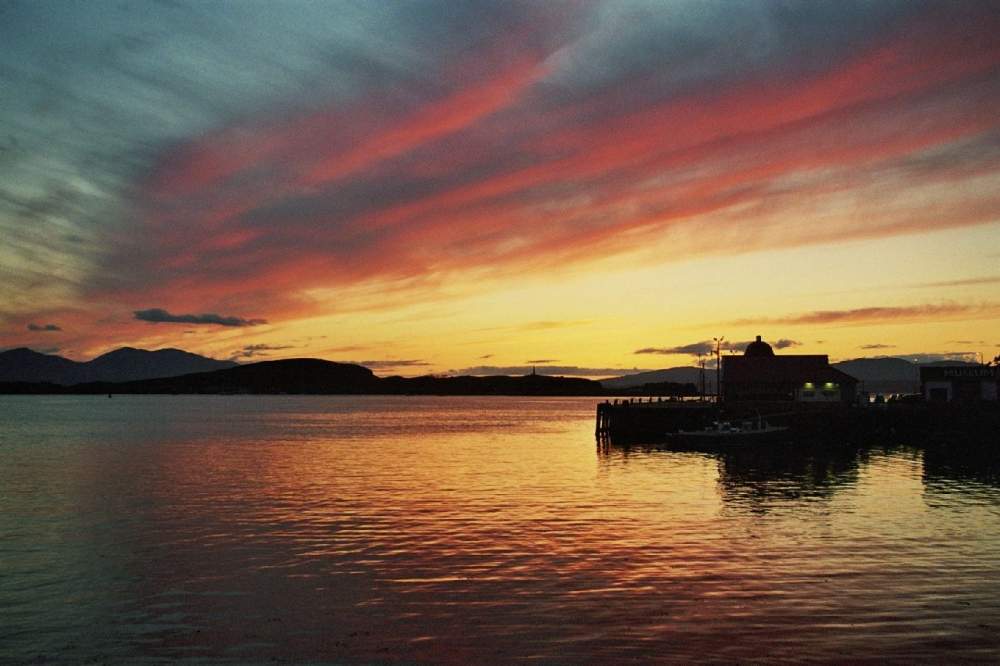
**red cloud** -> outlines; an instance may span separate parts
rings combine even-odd
[[[489,80],[466,89],[462,89],[443,99],[424,106],[394,126],[388,127],[364,143],[344,153],[328,156],[312,167],[302,180],[305,185],[315,185],[341,178],[379,161],[398,156],[426,143],[459,131],[508,106],[545,71],[538,60],[523,59],[512,64]]]
[[[971,175],[964,159],[921,171],[905,171],[905,162],[926,150],[973,139],[999,128],[994,112],[1000,99],[995,73],[1000,63],[996,17],[985,15],[941,24],[931,19],[911,25],[886,42],[819,73],[778,76],[664,99],[651,98],[640,109],[614,113],[615,101],[597,96],[567,104],[545,98],[546,52],[529,50],[509,59],[495,45],[455,66],[440,95],[422,103],[401,103],[393,92],[297,116],[263,119],[220,130],[167,153],[145,183],[137,207],[144,213],[141,233],[108,267],[126,280],[101,290],[140,308],[152,302],[172,311],[251,311],[273,319],[315,307],[302,292],[319,287],[347,288],[373,281],[394,281],[404,291],[434,293],[447,275],[497,276],[590,260],[675,238],[678,256],[830,241],[979,223],[995,219],[996,195],[974,192],[933,212],[904,206],[911,189]],[[866,187],[873,175],[889,167],[903,169],[880,190],[893,197],[891,206],[872,204],[826,225],[786,225],[776,213]],[[712,213],[715,231],[733,242],[703,239],[701,222]]]

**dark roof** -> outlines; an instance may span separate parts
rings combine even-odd
[[[817,381],[841,383],[841,384],[858,383],[859,380],[845,372],[831,366],[829,366],[822,370],[821,374],[817,377]]]
[[[799,384],[807,381],[818,382],[857,383],[857,379],[830,366],[826,355],[783,355],[779,356],[723,356],[723,381],[733,383],[752,383]]]

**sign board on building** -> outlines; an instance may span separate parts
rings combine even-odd
[[[969,366],[942,366],[920,367],[920,374],[921,381],[925,381],[947,379],[969,380],[990,379],[995,376],[995,369],[991,367],[982,365],[971,365]]]

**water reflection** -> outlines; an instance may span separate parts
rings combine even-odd
[[[862,452],[852,447],[806,447],[790,445],[724,452],[719,455],[719,489],[724,502],[756,512],[765,512],[774,505],[805,500],[828,499],[837,491],[858,481]]]
[[[721,500],[731,508],[762,513],[774,508],[810,500],[828,500],[837,492],[857,484],[863,468],[871,462],[872,456],[890,455],[911,460],[918,466],[925,486],[948,484],[970,490],[969,481],[1000,488],[1000,454],[988,446],[968,446],[958,441],[924,447],[897,445],[885,446],[823,445],[798,442],[750,448],[706,452],[676,451],[667,446],[647,443],[637,444],[613,444],[601,439],[596,448],[602,465],[644,464],[670,455],[676,465],[678,461],[713,460],[718,468],[717,486]]]
[[[924,479],[929,484],[943,481],[960,482],[970,481],[1000,488],[1000,453],[995,446],[964,446],[958,442],[950,444],[938,445],[927,447],[924,452]]]
[[[706,452],[674,451],[668,447],[648,444],[638,445],[613,445],[603,442],[598,445],[599,458],[606,461],[616,458],[626,462],[630,458],[668,455],[682,458],[714,460],[718,469],[717,484],[722,501],[757,511],[766,511],[769,504],[776,502],[829,498],[839,489],[858,482],[860,465],[868,458],[868,450],[850,446],[813,446],[796,443]]]
[[[0,405],[11,418],[0,424],[0,609],[0,648],[13,661],[156,663],[182,658],[219,662],[284,660],[344,663],[610,663],[714,659],[721,662],[812,659],[831,662],[882,654],[899,659],[930,654],[980,660],[1000,649],[1000,639],[979,624],[1000,625],[1000,490],[956,475],[958,466],[910,449],[800,449],[722,454],[666,451],[651,447],[601,447],[593,456],[593,401],[507,398],[173,398],[153,396],[99,401],[78,398]]]

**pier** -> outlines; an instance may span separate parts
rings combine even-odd
[[[610,438],[640,441],[649,441],[665,434],[683,429],[687,430],[700,429],[718,417],[719,411],[714,402],[694,401],[689,402],[657,399],[640,400],[627,398],[603,402],[597,405],[595,436],[602,438]]]
[[[775,401],[725,402],[719,405],[711,402],[653,401],[622,399],[597,404],[595,434],[598,439],[619,443],[654,443],[665,440],[665,434],[685,430],[698,430],[717,420],[735,421],[760,417],[774,425],[787,426],[795,439],[800,441],[869,444],[894,443],[950,443],[958,446],[971,445],[1000,446],[1000,402],[966,403],[903,402],[879,404],[816,404]]]
[[[718,367],[716,400],[617,399],[597,405],[595,433],[598,439],[615,443],[651,443],[667,441],[669,433],[703,430],[714,421],[725,422],[765,421],[787,433],[790,440],[799,442],[872,444],[895,443],[998,446],[1000,439],[1000,403],[997,399],[1000,382],[1000,368],[994,365],[966,365],[926,367],[920,369],[921,392],[897,400],[869,402],[866,394],[858,394],[858,379],[830,365],[827,355],[775,354],[773,348],[759,336],[745,347],[743,355],[721,356],[719,345],[724,338],[715,338]]]

